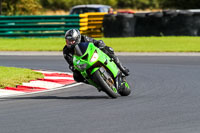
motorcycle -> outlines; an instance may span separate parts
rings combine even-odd
[[[111,58],[93,44],[94,43],[88,42],[83,42],[76,45],[74,50],[73,61],[74,68],[80,72],[81,74],[89,84],[97,88],[99,92],[102,91],[112,98],[116,98],[121,95],[122,96],[128,96],[131,92],[131,90],[128,83],[127,84],[126,78],[118,68],[117,66]]]

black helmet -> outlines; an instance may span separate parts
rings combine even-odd
[[[81,39],[81,35],[79,31],[80,30],[75,29],[71,29],[69,30],[65,33],[65,37],[67,45],[75,45],[80,43]]]

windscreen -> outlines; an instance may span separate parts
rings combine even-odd
[[[74,9],[71,13],[72,14],[80,14],[88,12],[98,12],[100,11],[96,8],[78,8]]]
[[[89,43],[90,42],[81,42],[83,43],[79,43],[79,44],[75,46],[75,55],[80,56],[84,55],[84,54],[86,51],[88,47]]]
[[[101,8],[101,12],[108,12],[109,11],[109,7],[103,7],[105,8]]]

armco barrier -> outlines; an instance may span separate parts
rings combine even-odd
[[[63,36],[65,32],[66,31],[72,28],[78,29],[82,28],[80,26],[80,19],[79,15],[63,15],[59,16],[0,16],[0,37],[11,37],[28,36],[33,37],[37,36],[41,37],[48,36]]]
[[[81,33],[87,35],[91,37],[103,37],[102,26],[104,15],[106,13],[85,13],[87,14],[73,15],[66,15],[46,16],[0,16],[0,37],[41,37],[60,36],[64,36],[65,32],[70,29],[76,29],[80,30]]]
[[[83,14],[80,14],[80,16],[81,20],[87,20],[85,21],[81,21],[80,26],[81,25],[82,26],[80,30],[81,33],[87,35],[91,37],[103,37],[103,25],[104,15],[107,13],[87,13]]]

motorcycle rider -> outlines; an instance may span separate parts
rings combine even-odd
[[[75,45],[80,43],[83,42],[90,42],[94,43],[94,45],[100,49],[105,53],[111,58],[113,59],[113,60],[124,75],[127,76],[129,75],[129,70],[127,68],[123,67],[118,58],[114,53],[114,50],[110,47],[106,46],[104,42],[101,40],[96,40],[85,35],[81,35],[79,31],[80,30],[74,29],[69,29],[65,34],[66,45],[64,46],[63,50],[63,54],[65,59],[68,63],[69,65],[69,69],[72,70],[73,74],[74,80],[78,82],[83,82],[87,83],[87,82],[80,73],[79,71],[74,69],[73,64],[73,59],[74,49]]]

